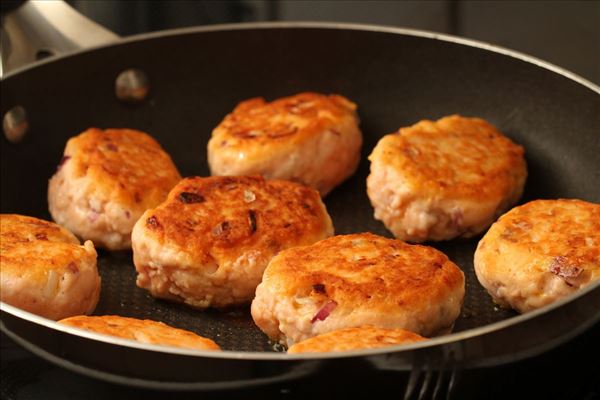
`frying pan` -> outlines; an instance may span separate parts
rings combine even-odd
[[[147,34],[36,63],[5,75],[1,82],[1,115],[20,107],[29,129],[18,143],[1,138],[1,211],[49,218],[46,199],[47,181],[60,161],[66,140],[91,126],[136,128],[152,134],[172,156],[182,174],[207,176],[206,146],[211,131],[240,100],[258,96],[271,99],[304,91],[343,94],[358,104],[364,141],[358,172],[324,199],[338,234],[367,231],[390,237],[383,225],[374,219],[364,186],[369,167],[367,156],[381,136],[418,121],[456,113],[485,118],[526,149],[529,174],[522,202],[540,198],[577,198],[600,203],[600,88],[572,73],[522,54],[475,41],[421,31],[361,25],[320,23],[255,23],[204,27]],[[406,398],[450,396],[461,370],[502,365],[542,353],[580,334],[600,320],[600,281],[554,304],[524,315],[497,308],[475,278],[471,259],[479,238],[433,243],[463,269],[466,276],[466,299],[453,334],[410,345],[342,353],[291,355],[279,352],[253,324],[247,307],[218,311],[199,311],[157,300],[136,286],[131,252],[99,252],[99,270],[102,277],[101,300],[94,314],[111,314],[154,319],[210,337],[226,351],[214,353],[148,345],[72,329],[1,303],[1,329],[11,338],[43,358],[74,371],[108,381],[147,388],[209,390],[269,384],[338,370],[393,371],[397,374],[397,388]],[[115,94],[115,79],[121,72],[132,69],[143,72],[150,90],[135,103],[121,101]]]

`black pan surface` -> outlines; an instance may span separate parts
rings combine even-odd
[[[423,119],[436,119],[453,113],[484,118],[525,148],[529,174],[522,202],[539,198],[577,198],[600,203],[600,99],[598,88],[554,67],[541,66],[524,56],[512,53],[508,55],[474,46],[472,42],[420,32],[381,28],[316,24],[267,24],[195,29],[148,35],[51,61],[11,74],[2,81],[2,113],[19,104],[27,111],[30,128],[23,141],[14,145],[2,137],[1,178],[1,211],[49,218],[46,199],[47,182],[60,160],[67,139],[89,127],[127,127],[143,130],[154,136],[170,154],[183,175],[207,176],[206,147],[211,131],[239,101],[259,95],[271,99],[304,91],[342,94],[357,103],[364,139],[361,164],[356,174],[324,199],[338,234],[368,231],[390,237],[390,233],[375,219],[365,191],[365,180],[369,170],[368,155],[381,136]],[[212,338],[226,350],[238,352],[271,352],[277,350],[253,324],[248,307],[219,311],[200,311],[155,299],[136,286],[131,252],[99,252],[99,267],[102,278],[101,300],[94,314],[114,314],[159,320]],[[461,317],[456,322],[455,333],[515,318],[514,311],[498,309],[474,277],[472,258],[479,237],[431,244],[445,253],[466,272],[466,295]],[[151,95],[139,105],[123,104],[114,95],[114,78],[127,68],[140,68],[150,77]],[[593,306],[600,311],[596,286]]]

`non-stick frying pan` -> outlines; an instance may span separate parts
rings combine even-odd
[[[577,198],[600,203],[600,89],[571,73],[519,53],[459,38],[412,30],[343,24],[301,23],[266,23],[203,27],[144,35],[42,62],[5,75],[1,82],[3,115],[19,105],[25,111],[29,130],[18,144],[2,138],[1,161],[1,211],[49,218],[46,199],[47,181],[53,173],[68,138],[91,126],[136,128],[151,133],[171,155],[183,175],[207,175],[206,146],[211,130],[239,101],[259,95],[271,99],[304,91],[343,94],[357,103],[365,140],[359,172],[324,199],[338,234],[367,231],[391,236],[374,217],[364,188],[369,165],[366,157],[380,137],[422,119],[434,119],[454,113],[485,118],[526,149],[529,176],[522,202],[538,198]],[[279,352],[253,324],[247,307],[223,311],[199,311],[157,300],[135,286],[135,273],[130,252],[99,252],[99,269],[103,279],[101,299],[95,314],[114,314],[159,320],[215,339],[226,351],[210,353],[139,344],[65,327],[2,303],[1,328],[7,335],[42,357],[67,368],[99,378],[136,386],[184,389],[216,389],[266,384],[339,369],[398,371],[398,385],[407,398],[450,393],[460,369],[503,364],[541,353],[581,333],[600,319],[600,286],[599,282],[559,302],[522,316],[496,307],[474,277],[472,257],[479,238],[433,243],[463,269],[467,278],[465,304],[453,334],[413,345],[322,355],[289,355]],[[150,88],[149,96],[134,105],[115,97],[115,79],[121,72],[133,68],[145,72]]]

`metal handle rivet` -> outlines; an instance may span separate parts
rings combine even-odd
[[[16,143],[22,140],[22,139],[28,130],[29,126],[25,109],[21,106],[15,106],[5,113],[3,119],[3,129],[6,139],[12,143]]]
[[[145,72],[139,69],[128,69],[121,72],[118,76],[115,83],[115,91],[117,98],[124,102],[135,103],[141,102],[148,96],[150,89],[149,80]]]

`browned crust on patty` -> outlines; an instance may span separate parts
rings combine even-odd
[[[514,208],[500,218],[498,222],[492,226],[482,241],[480,247],[487,246],[498,247],[505,243],[512,247],[518,247],[528,252],[557,258],[555,264],[566,264],[576,267],[588,267],[598,269],[600,274],[600,205],[574,199],[562,199],[560,200],[535,200]],[[587,246],[586,239],[595,241],[595,246]]]
[[[270,264],[264,274],[263,280],[272,279],[277,282],[278,294],[288,296],[308,296],[323,304],[334,300],[338,305],[337,310],[343,308],[349,310],[355,307],[364,307],[383,314],[401,312],[405,307],[413,308],[442,302],[448,294],[464,284],[463,272],[442,253],[430,247],[417,245],[411,245],[398,240],[388,239],[369,233],[334,236],[311,245],[293,248],[279,254]]]
[[[184,179],[172,189],[165,202],[156,208],[146,212],[143,217],[147,233],[159,243],[167,243],[186,252],[199,264],[209,264],[216,258],[223,260],[233,260],[249,250],[257,250],[273,254],[292,245],[311,243],[322,237],[323,232],[331,230],[331,222],[317,192],[313,189],[288,181],[267,181],[259,176],[247,177],[193,177]]]
[[[36,218],[17,214],[0,214],[0,221],[1,225],[0,236],[0,246],[2,253],[15,246],[26,242],[35,241],[62,242],[80,245],[79,240],[69,231],[54,223]]]
[[[254,149],[263,153],[268,153],[290,142],[298,143],[307,137],[321,133],[325,130],[335,126],[338,119],[351,115],[355,118],[356,105],[341,95],[324,95],[316,93],[306,92],[268,102],[263,98],[254,98],[240,102],[233,111],[214,130],[213,137],[217,137],[221,146],[250,149]]]
[[[435,121],[423,120],[409,127],[401,128],[398,133],[389,135],[382,139],[369,159],[378,158],[383,165],[389,165],[402,172],[402,176],[410,186],[422,193],[440,193],[446,198],[477,200],[485,200],[505,197],[526,177],[526,168],[523,147],[516,144],[483,119],[477,118],[468,118],[453,114]]]
[[[124,317],[112,315],[104,316],[77,316],[64,319],[58,323],[94,332],[137,341],[144,343],[171,346],[201,350],[220,350],[220,347],[212,340],[198,335],[192,332],[172,327],[161,322]]]
[[[295,344],[288,349],[288,353],[292,354],[296,353],[315,352],[334,352],[374,348],[378,348],[411,343],[426,340],[426,338],[412,332],[402,329],[388,329],[365,325],[365,326],[341,329],[322,334]]]
[[[158,142],[146,133],[131,129],[106,129],[90,128],[79,135],[69,139],[59,168],[64,168],[65,164],[69,162],[73,179],[84,177],[94,182],[96,195],[126,205],[134,209],[145,209],[154,206],[163,200],[168,192],[181,178],[169,155],[163,150]]]
[[[0,214],[0,263],[3,277],[14,276],[25,277],[33,282],[42,282],[47,280],[47,272],[51,269],[60,274],[68,271],[73,268],[71,262],[83,258],[87,258],[85,250],[74,235],[55,223],[31,217],[14,214]]]

